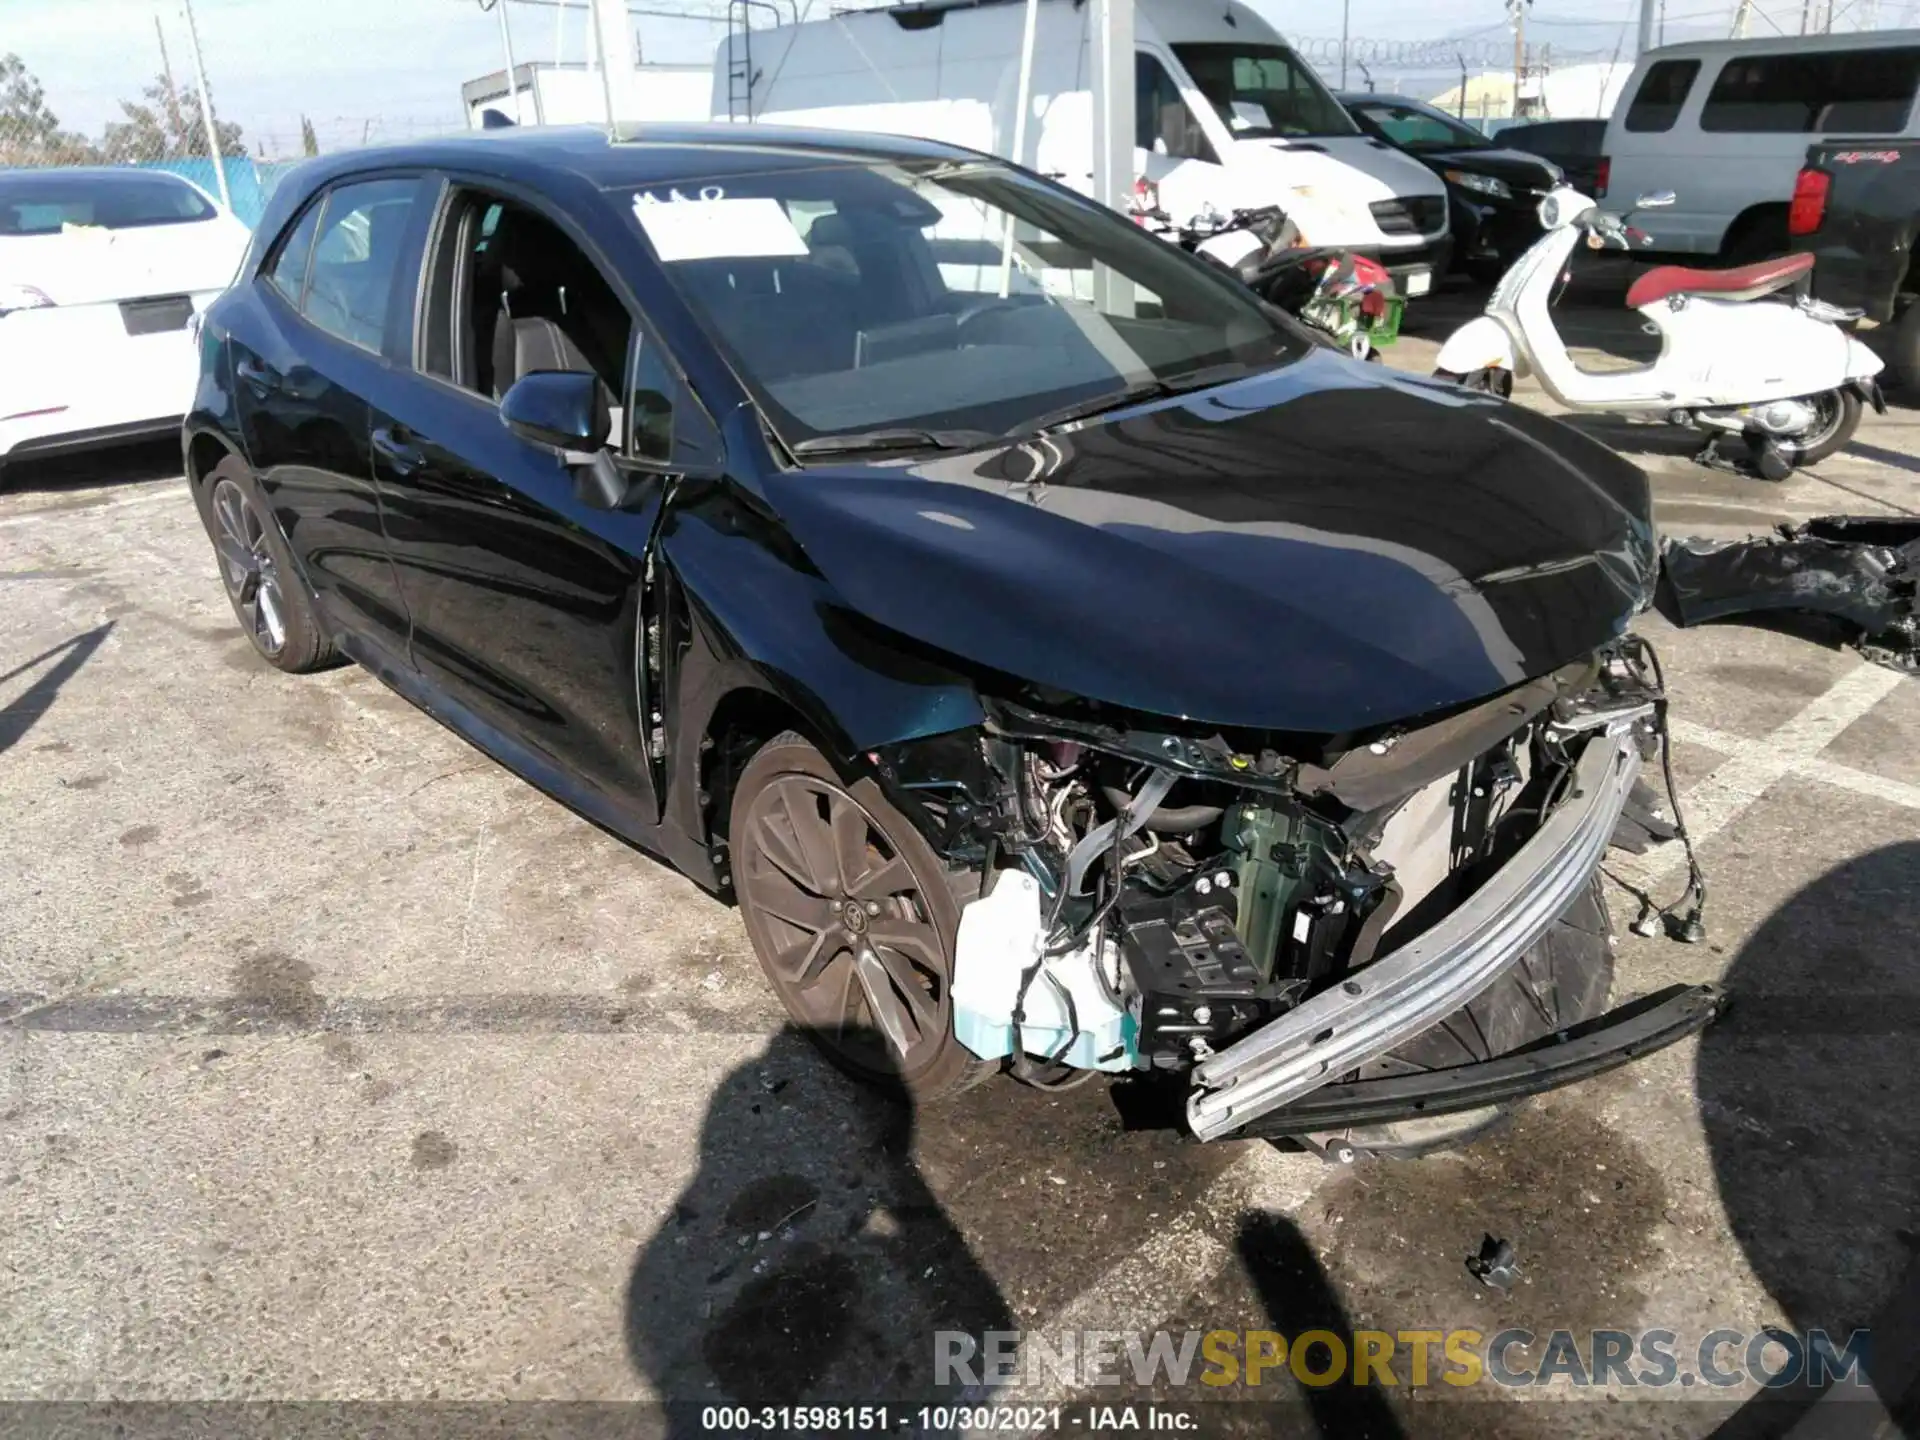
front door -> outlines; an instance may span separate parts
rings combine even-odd
[[[665,484],[658,477],[641,480],[624,510],[597,510],[576,498],[576,461],[514,435],[500,420],[498,400],[525,369],[582,369],[599,376],[617,419],[609,444],[622,454],[633,316],[612,288],[560,229],[526,207],[460,190],[440,231],[447,238],[430,264],[417,364],[387,387],[371,417],[374,463],[391,553],[412,620],[411,657],[423,676],[468,713],[454,718],[562,797],[598,815],[604,807],[571,791],[583,779],[623,811],[621,828],[650,829],[658,813],[640,712],[636,658],[644,562]]]

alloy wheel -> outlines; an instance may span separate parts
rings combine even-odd
[[[947,948],[918,877],[872,815],[845,788],[816,776],[788,773],[764,787],[750,804],[744,833],[734,836],[736,886],[770,979],[791,1015],[851,1066],[888,1079],[914,1073],[938,1050],[950,1028]]]
[[[287,632],[284,593],[263,520],[242,489],[231,479],[220,479],[210,500],[216,526],[215,545],[225,585],[255,645],[268,657],[278,655],[286,644]]]

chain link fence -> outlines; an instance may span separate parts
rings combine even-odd
[[[165,170],[182,176],[223,202],[246,224],[256,224],[280,178],[306,157],[383,141],[410,139],[463,128],[453,93],[444,120],[395,121],[377,116],[299,117],[296,125],[250,129],[221,115],[216,101],[211,125],[202,103],[202,90],[191,76],[179,77],[167,63],[164,44],[160,52],[164,68],[132,98],[118,101],[119,116],[90,133],[62,122],[56,102],[20,55],[0,50],[0,170],[92,166],[126,166]]]

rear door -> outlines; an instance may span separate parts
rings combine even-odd
[[[387,555],[371,463],[369,397],[385,389],[394,371],[385,351],[410,337],[409,312],[430,200],[427,182],[416,174],[344,181],[315,198],[282,234],[256,279],[252,326],[233,335],[236,395],[244,437],[255,472],[332,630],[370,641],[396,660],[405,656],[408,624],[395,571]]]
[[[667,481],[657,475],[640,479],[630,504],[619,512],[594,509],[575,497],[578,462],[516,436],[501,422],[498,399],[511,384],[515,363],[501,333],[523,321],[554,342],[519,368],[588,369],[602,380],[616,418],[609,444],[617,455],[635,457],[664,418],[657,400],[643,406],[652,425],[630,428],[632,377],[656,395],[670,388],[659,349],[644,333],[629,297],[571,230],[527,199],[476,188],[455,188],[443,208],[433,244],[414,364],[371,416],[373,450],[392,554],[412,619],[411,654],[418,669],[466,713],[450,717],[549,789],[597,816],[606,811],[574,788],[583,780],[613,801],[626,826],[651,827],[658,814],[642,711],[651,711],[637,659],[645,556]],[[665,459],[664,441],[649,458]]]

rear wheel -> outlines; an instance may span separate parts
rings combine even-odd
[[[997,1067],[972,1055],[954,1035],[951,990],[960,903],[976,885],[971,873],[949,871],[908,820],[869,779],[847,783],[815,746],[791,731],[768,742],[742,772],[733,800],[729,841],[736,892],[750,939],[766,975],[790,1016],[837,1066],[865,1081],[927,1100],[957,1092],[991,1073]]]
[[[1889,347],[1888,362],[1898,382],[1909,391],[1920,390],[1920,303],[1909,303],[1900,313],[1889,328]]]
[[[271,665],[288,673],[307,673],[338,662],[338,654],[323,627],[285,539],[250,468],[239,457],[229,456],[210,471],[197,496],[203,522],[213,544],[221,576],[237,619],[258,654]]]
[[[1816,413],[1815,424],[1803,436],[1779,442],[1779,448],[1794,466],[1810,466],[1838,451],[1851,439],[1861,421],[1863,407],[1859,395],[1850,388],[1825,392],[1809,401]]]
[[[1608,1003],[1615,965],[1606,900],[1597,872],[1584,892],[1545,935],[1485,991],[1461,1009],[1359,1072],[1362,1080],[1452,1068],[1494,1058],[1603,1013]],[[1512,1108],[1511,1104],[1450,1115],[1353,1128],[1346,1137],[1357,1151],[1397,1158],[1411,1158],[1469,1142],[1503,1120]]]

